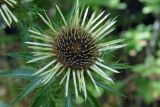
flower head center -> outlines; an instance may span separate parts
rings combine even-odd
[[[80,43],[73,43],[70,50],[71,50],[73,54],[74,53],[77,55],[79,55],[82,49],[82,47]]]
[[[54,49],[58,59],[65,67],[78,70],[82,69],[86,69],[91,65],[92,65],[95,60],[96,60],[98,52],[95,41],[91,35],[85,31],[79,28],[69,28],[68,30],[64,29],[60,31],[55,41],[54,45],[55,49]]]

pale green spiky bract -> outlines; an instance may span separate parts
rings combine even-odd
[[[14,8],[15,6],[16,4],[17,6],[17,1],[15,0],[0,0],[0,16],[1,14],[0,18],[1,16],[8,27],[9,26],[10,27],[12,22],[14,22],[12,21],[18,22],[17,18],[15,16],[11,10],[10,11],[9,7]]]
[[[119,73],[118,71],[110,67],[105,65],[105,62],[102,56],[106,51],[118,49],[123,47],[127,45],[119,45],[124,39],[120,39],[106,42],[101,42],[109,33],[113,31],[114,27],[113,27],[116,21],[108,18],[109,14],[105,15],[105,11],[99,12],[94,12],[89,19],[88,17],[89,11],[89,6],[85,9],[81,9],[79,5],[79,1],[77,0],[73,15],[72,14],[70,20],[67,20],[62,13],[59,7],[56,5],[58,11],[64,24],[60,29],[56,29],[49,18],[45,12],[45,17],[39,13],[38,14],[45,23],[48,26],[52,33],[52,35],[48,35],[48,34],[44,32],[42,33],[34,28],[34,30],[29,30],[31,38],[34,40],[26,43],[33,51],[35,58],[26,63],[31,63],[39,61],[48,62],[46,65],[42,65],[44,66],[33,74],[35,75],[44,77],[42,84],[44,85],[48,83],[54,79],[62,77],[59,83],[60,85],[65,82],[65,94],[67,97],[72,84],[73,84],[76,98],[79,96],[79,93],[83,93],[86,100],[87,96],[87,83],[86,78],[90,79],[98,93],[99,89],[95,80],[96,77],[93,75],[98,75],[102,78],[107,82],[113,83],[113,80],[107,75],[106,71],[110,71],[115,73]]]

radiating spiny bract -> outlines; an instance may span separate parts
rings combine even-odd
[[[83,92],[86,100],[87,96],[88,77],[95,87],[98,93],[99,89],[95,80],[99,80],[98,76],[103,79],[103,82],[109,83],[113,83],[113,80],[108,76],[107,72],[110,71],[118,74],[118,71],[105,64],[104,55],[107,51],[118,49],[127,45],[125,44],[118,44],[125,40],[122,39],[107,41],[102,40],[111,32],[114,30],[113,26],[116,21],[112,19],[107,20],[109,14],[105,15],[105,10],[99,13],[95,12],[88,17],[89,12],[89,8],[84,9],[84,8],[81,9],[79,5],[79,0],[77,2],[72,15],[69,20],[66,20],[59,7],[56,4],[56,7],[64,25],[58,28],[55,28],[51,21],[45,12],[45,17],[39,13],[38,14],[48,27],[51,33],[47,34],[45,30],[41,32],[35,28],[32,30],[28,30],[31,34],[32,41],[24,43],[29,44],[29,48],[33,49],[34,58],[27,62],[30,63],[34,63],[32,62],[43,61],[47,63],[42,63],[43,67],[36,71],[33,75],[42,77],[42,84],[45,85],[54,80],[58,78],[60,85],[65,82],[65,95],[68,96],[69,91],[72,90],[71,83],[73,83],[76,99],[79,93]],[[102,81],[100,78],[100,82]]]
[[[12,8],[16,7],[14,6],[17,5],[17,1],[15,0],[0,0],[0,14],[2,18],[6,24],[6,25],[10,27],[12,22],[14,22],[12,21],[18,22],[17,18],[15,16],[11,10],[10,10],[9,6]]]

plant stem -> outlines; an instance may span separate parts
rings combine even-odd
[[[154,52],[156,48],[156,44],[158,40],[158,36],[160,31],[160,19],[157,17],[154,22],[153,25],[153,31],[152,36],[149,42],[148,46],[146,50],[146,55],[147,57],[152,55]]]

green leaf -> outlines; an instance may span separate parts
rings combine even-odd
[[[116,44],[123,42],[125,39],[115,39],[117,40],[113,40],[103,43],[101,43],[100,46],[104,46],[104,47]]]
[[[30,107],[41,107],[39,106],[46,107],[51,107],[49,106],[55,107],[55,101],[53,101],[53,99],[49,96],[53,96],[51,95],[55,93],[48,93],[50,88],[52,85],[52,83],[55,81],[52,81],[50,82],[41,88],[37,91],[36,92],[33,98],[34,99],[31,99]]]
[[[9,56],[13,58],[20,59],[28,60],[32,58],[31,54],[26,52],[11,52],[7,53],[7,56]]]
[[[0,77],[9,77],[18,78],[16,77],[21,78],[33,78],[33,74],[32,76],[33,72],[32,70],[22,69],[16,69],[18,70],[8,71],[4,71],[0,72]]]
[[[122,69],[126,69],[131,68],[133,67],[126,64],[111,64],[106,66],[113,68],[114,69],[120,69],[118,70]]]
[[[72,102],[69,94],[66,98],[65,103],[65,107],[72,107]]]
[[[21,100],[31,93],[33,90],[34,92],[34,88],[35,89],[39,86],[41,85],[42,78],[37,78],[35,79],[29,84],[27,86],[22,92],[20,95],[21,96],[19,96],[12,102],[14,103]]]
[[[88,101],[91,106],[92,107],[100,107],[100,106],[97,101],[96,98],[94,98],[88,91],[87,103]]]
[[[31,106],[29,107],[52,107],[50,106],[55,107],[57,107],[55,105],[55,101],[53,101],[51,97],[50,98],[51,93],[45,93],[48,91],[49,87],[45,87],[43,88],[39,91],[37,92],[33,99],[31,99],[32,103],[31,101]]]
[[[122,94],[115,89],[114,89],[108,85],[104,83],[101,83],[96,81],[96,84],[102,88],[108,91],[115,93],[117,95],[119,95],[124,97],[126,96]]]

